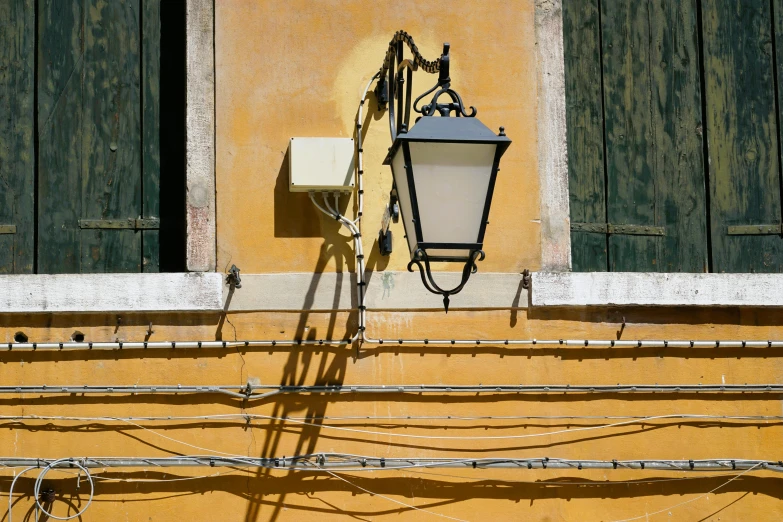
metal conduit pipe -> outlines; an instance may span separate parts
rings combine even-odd
[[[614,340],[588,339],[574,340],[570,339],[550,340],[524,339],[476,339],[472,340],[460,339],[383,339],[371,340],[364,339],[364,343],[381,345],[450,346],[462,348],[474,348],[478,346],[554,346],[573,348],[692,348],[696,349],[737,348],[783,348],[783,340]],[[359,338],[357,333],[353,338],[340,340],[328,339],[282,340],[199,341],[111,342],[48,342],[2,343],[0,346],[10,351],[110,350],[153,349],[229,349],[282,346],[350,346]]]
[[[732,393],[736,394],[755,393],[783,393],[783,384],[632,384],[598,385],[543,384],[535,385],[447,385],[433,384],[411,385],[328,385],[294,386],[248,384],[243,386],[231,385],[54,385],[0,386],[0,394],[124,394],[128,395],[151,394],[221,394],[240,399],[256,400],[283,394],[478,394],[633,394],[668,393],[692,394],[705,393]]]
[[[0,457],[0,466],[12,468],[20,467],[43,468],[51,465],[51,469],[74,468],[76,463],[85,468],[139,468],[204,467],[239,467],[307,471],[355,471],[368,469],[387,470],[401,470],[419,468],[461,468],[564,469],[576,470],[589,469],[622,469],[685,472],[719,472],[754,469],[783,472],[783,461],[754,460],[750,459],[704,459],[678,460],[656,459],[621,460],[585,460],[550,458],[470,458],[466,459],[450,458],[431,459],[395,458],[325,453],[287,457],[270,457],[266,458],[210,456],[148,457],[90,457],[66,459],[23,458],[17,457]]]

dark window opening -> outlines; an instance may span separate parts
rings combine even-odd
[[[31,10],[29,0],[9,0],[0,6],[4,30],[0,36],[0,158],[0,273],[77,273],[185,271],[185,0],[141,0],[137,2],[105,2],[89,8],[82,0],[35,0]]]

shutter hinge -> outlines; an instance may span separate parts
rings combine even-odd
[[[158,230],[160,227],[160,218],[129,218],[127,219],[79,219],[79,227],[82,229],[119,229],[142,230]]]
[[[0,225],[0,234],[16,234],[16,225]]]
[[[577,223],[571,222],[571,230],[574,231],[619,235],[631,235],[654,236],[665,236],[665,228],[657,226],[638,225],[624,224],[620,225],[612,224],[590,223]]]
[[[770,225],[750,225],[728,226],[728,235],[781,235],[783,232],[783,226],[780,224],[774,224]]]

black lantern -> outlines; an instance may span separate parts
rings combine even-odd
[[[413,271],[413,265],[418,266],[425,286],[430,292],[443,295],[444,307],[448,312],[449,296],[460,292],[471,274],[477,270],[476,263],[484,258],[483,241],[500,159],[511,143],[501,127],[498,136],[475,118],[476,110],[473,106],[468,114],[459,95],[450,88],[448,44],[444,44],[444,53],[437,62],[427,62],[421,59],[407,33],[397,33],[391,43],[385,66],[389,67],[388,83],[383,70],[376,94],[380,101],[389,100],[389,113],[393,142],[384,164],[391,164],[395,188],[411,256],[408,270]],[[423,114],[409,130],[408,123],[410,113],[411,73],[420,65],[429,65],[429,72],[440,72],[438,84],[418,98],[413,104],[414,111]],[[432,262],[463,262],[462,279],[458,287],[445,291],[434,282],[430,266]],[[413,62],[401,59],[403,42],[407,42],[416,56]],[[430,103],[418,109],[418,101],[437,89]],[[407,97],[402,94],[402,71],[407,68]],[[442,94],[449,98],[449,103],[438,103]],[[408,98],[403,120],[403,98]],[[394,73],[395,54],[399,65]],[[393,109],[395,99],[398,103],[397,112]],[[449,117],[453,111],[457,117]]]

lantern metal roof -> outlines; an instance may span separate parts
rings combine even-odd
[[[500,157],[510,145],[511,141],[503,132],[502,127],[500,135],[494,133],[477,118],[469,117],[448,117],[426,116],[420,118],[412,127],[410,131],[401,131],[397,136],[384,162],[385,165],[389,165],[394,154],[403,142],[443,142],[466,143],[497,144]]]

